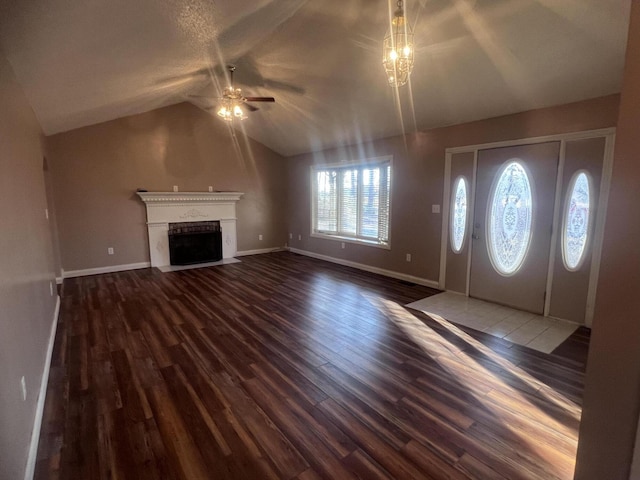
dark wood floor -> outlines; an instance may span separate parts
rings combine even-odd
[[[101,478],[161,479],[363,478],[505,479],[570,479],[573,475],[589,331],[581,329],[549,356],[406,309],[402,305],[433,294],[435,290],[283,252],[243,258],[243,263],[164,274],[150,269],[65,280],[60,316],[40,442],[36,478],[86,479]]]

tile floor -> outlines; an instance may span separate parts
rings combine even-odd
[[[427,314],[436,314],[451,322],[472,328],[545,353],[550,353],[575,331],[579,325],[567,321],[546,317],[467,297],[461,294],[450,292],[444,292],[409,304],[405,307],[421,311]]]

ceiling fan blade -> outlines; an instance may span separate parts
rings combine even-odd
[[[251,112],[259,110],[260,109],[256,107],[248,104],[243,105]]]
[[[275,102],[275,98],[273,97],[244,97],[247,102]]]

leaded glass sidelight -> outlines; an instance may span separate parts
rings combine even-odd
[[[562,249],[564,263],[566,268],[571,271],[578,270],[584,261],[589,234],[590,220],[590,205],[591,199],[590,178],[586,172],[583,171],[575,173],[569,185],[567,201],[564,215]]]
[[[467,206],[468,202],[467,183],[464,177],[460,176],[455,180],[453,189],[454,195],[452,198],[451,217],[451,246],[454,253],[459,253],[462,249],[464,242],[467,225]]]
[[[533,198],[531,184],[526,171],[521,163],[514,161],[505,165],[497,175],[490,197],[490,202],[488,206],[487,241],[490,259],[497,272],[506,276],[516,273],[522,265],[526,256],[531,239],[532,229]]]

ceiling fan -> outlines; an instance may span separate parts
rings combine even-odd
[[[275,97],[247,97],[243,95],[241,89],[234,87],[233,80],[233,76],[236,69],[235,65],[227,65],[230,76],[230,85],[224,89],[222,97],[219,97],[220,102],[220,106],[216,114],[226,121],[231,121],[235,119],[243,120],[247,118],[245,114],[244,108],[252,112],[260,109],[247,102],[275,102]],[[202,96],[190,95],[191,98],[211,98]]]

